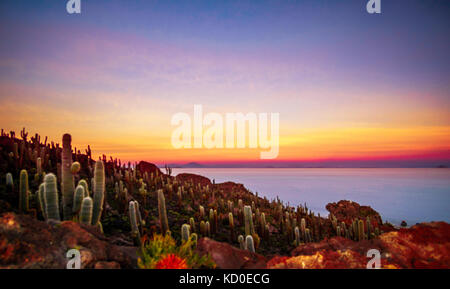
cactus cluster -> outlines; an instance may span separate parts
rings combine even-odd
[[[285,251],[301,244],[319,241],[326,237],[340,236],[357,241],[375,238],[381,233],[378,223],[368,217],[344,223],[331,214],[327,219],[316,216],[305,204],[294,207],[282,202],[278,198],[269,200],[236,187],[230,190],[214,183],[204,184],[191,179],[185,180],[163,174],[159,170],[145,171],[136,163],[122,164],[118,159],[108,158],[104,155],[94,162],[88,147],[89,154],[83,156],[78,149],[72,150],[70,134],[64,134],[61,148],[58,144],[45,145],[23,141],[13,141],[7,154],[10,162],[15,164],[24,163],[29,171],[17,169],[11,173],[6,174],[6,186],[19,200],[18,206],[21,212],[28,213],[36,207],[40,213],[37,217],[52,222],[63,220],[72,220],[87,226],[97,226],[102,230],[102,222],[109,231],[112,225],[119,223],[114,212],[119,212],[126,221],[128,215],[131,237],[136,246],[140,246],[141,240],[159,231],[164,235],[171,235],[183,242],[203,237],[209,237],[221,241],[227,241],[248,251],[263,253],[273,253],[275,248],[280,247]],[[17,179],[18,187],[14,190],[13,175]],[[103,213],[103,208],[108,203],[108,213]],[[169,221],[175,231],[170,232]],[[152,226],[159,218],[159,225]],[[30,190],[37,193],[30,194]]]

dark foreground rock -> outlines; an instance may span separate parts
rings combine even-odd
[[[266,259],[262,256],[245,250],[241,250],[227,243],[219,242],[212,240],[208,238],[201,238],[198,242],[197,249],[198,253],[203,255],[209,253],[219,269],[259,269],[266,268]]]
[[[370,249],[378,249],[381,255],[381,268],[450,268],[450,225],[444,222],[433,222],[420,224],[407,229],[402,229],[382,234],[378,239],[355,242],[351,240],[339,237],[324,240],[318,243],[313,243],[302,245],[292,251],[292,257],[276,257],[268,262],[268,268],[307,268],[311,269],[332,268],[366,268],[368,262],[371,258],[366,257],[367,253]]]
[[[137,260],[136,251],[136,247],[118,246],[112,244],[95,228],[84,226],[74,222],[66,221],[53,225],[48,224],[25,215],[17,215],[13,213],[6,213],[0,216],[0,268],[66,268],[67,261],[66,254],[69,249],[78,249],[81,254],[81,268],[135,268]]]

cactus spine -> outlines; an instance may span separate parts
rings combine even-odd
[[[45,176],[44,181],[44,185],[45,207],[47,220],[51,220],[60,221],[59,206],[58,194],[57,187],[57,179],[54,174],[50,173]]]
[[[19,210],[23,213],[24,213],[28,212],[29,208],[29,191],[28,178],[28,174],[26,170],[21,170],[20,174],[19,185],[19,200],[20,198],[19,206]]]
[[[92,198],[88,197],[85,197],[82,201],[79,216],[79,222],[82,224],[87,225],[91,225],[92,223],[93,203],[93,202]]]
[[[62,196],[63,212],[63,216],[64,220],[69,220],[72,218],[72,214],[74,186],[74,179],[73,175],[71,171],[72,161],[71,136],[70,134],[64,134],[62,142],[63,142],[62,152],[61,167],[61,186]]]
[[[169,232],[169,228],[167,214],[166,210],[165,199],[164,194],[162,189],[158,190],[158,208],[160,223],[162,233],[164,236],[168,230]]]
[[[95,162],[94,175],[93,198],[93,208],[92,225],[97,226],[100,222],[102,212],[103,208],[104,197],[105,185],[105,174],[103,161],[99,160]]]

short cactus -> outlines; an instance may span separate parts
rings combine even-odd
[[[186,224],[183,224],[181,228],[181,232],[182,242],[187,242],[189,240],[190,232],[190,225]]]
[[[196,232],[196,227],[194,218],[191,217],[189,220],[189,223],[192,230],[192,232]]]
[[[81,207],[82,200],[83,200],[85,196],[84,187],[80,185],[79,184],[76,188],[74,193],[73,208],[72,212],[75,214],[76,214],[80,211]]]
[[[57,179],[54,174],[50,173],[45,176],[44,181],[44,193],[45,207],[47,220],[51,220],[60,221],[59,204],[58,194],[57,187]]]
[[[245,243],[243,235],[239,235],[238,237],[238,241],[240,245],[240,249],[242,250],[246,250],[246,243]]]
[[[88,184],[86,180],[83,179],[78,182],[78,186],[81,186],[79,185],[83,186],[84,190],[84,197],[88,197],[90,195],[89,193]]]
[[[82,224],[87,225],[91,225],[92,223],[93,203],[93,202],[92,198],[88,197],[85,197],[82,201],[79,216],[79,222]]]
[[[13,178],[13,177],[11,173],[7,173],[6,176],[6,186],[10,189],[12,189],[14,187]]]
[[[246,237],[246,246],[247,250],[253,253],[255,253],[255,249],[253,237],[249,235],[247,236]]]
[[[190,237],[192,244],[193,248],[196,248],[197,246],[198,239],[198,235],[196,233],[192,233],[190,236]]]
[[[71,166],[71,173],[74,175],[78,173],[81,169],[81,166],[79,162],[73,162]]]

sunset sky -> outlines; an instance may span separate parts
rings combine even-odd
[[[366,1],[144,1],[82,0],[82,14],[72,16],[66,12],[66,1],[40,1],[2,0],[0,7],[0,127],[18,132],[22,127],[61,143],[62,133],[71,132],[74,146],[83,150],[89,143],[95,156],[103,153],[129,161],[145,160],[158,163],[211,162],[258,162],[261,149],[174,149],[171,144],[171,117],[179,111],[193,115],[193,104],[202,104],[204,112],[280,113],[280,149],[277,161],[359,161],[363,160],[394,161],[416,160],[449,162],[450,156],[450,1],[382,1],[382,15],[368,14],[365,9]]]

